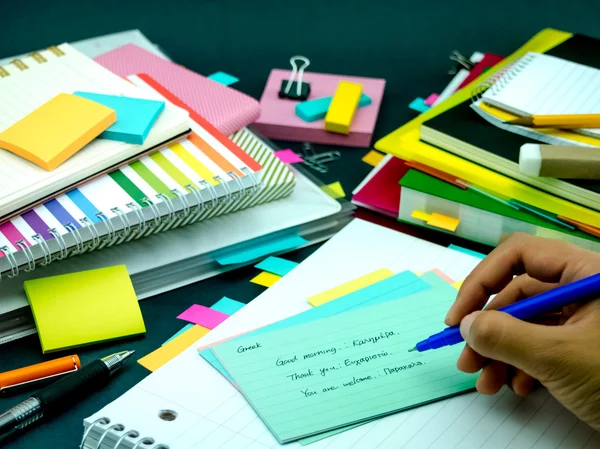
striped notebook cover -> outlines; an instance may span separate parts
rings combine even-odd
[[[266,143],[246,128],[230,136],[231,140],[263,168],[260,172],[253,172],[238,160],[237,166],[246,176],[234,176],[227,163],[236,166],[236,158],[223,150],[220,157],[210,158],[193,142],[191,137],[56,198],[0,226],[0,275],[17,276],[21,270],[30,271],[39,265],[46,265],[57,260],[114,245],[251,207],[285,197],[292,193],[295,183],[293,174],[274,154]],[[194,133],[209,140],[202,127],[195,126]],[[231,181],[223,182],[229,175]],[[200,183],[191,181],[200,178]]]

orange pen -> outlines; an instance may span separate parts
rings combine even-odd
[[[6,372],[0,374],[0,395],[8,395],[26,388],[38,387],[40,384],[55,380],[65,375],[78,370],[81,366],[78,355],[72,355],[26,367]]]

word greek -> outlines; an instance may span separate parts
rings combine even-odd
[[[347,366],[359,366],[363,364],[389,355],[389,353],[385,351],[383,351],[380,353],[362,357],[357,359],[345,359],[344,363],[346,367]]]
[[[392,331],[385,331],[371,337],[361,339],[357,339],[353,340],[353,346],[362,346],[362,345],[370,343],[374,344],[383,339],[387,339],[396,334]]]
[[[419,366],[423,365],[423,363],[419,361],[415,361],[417,362],[411,362],[411,363],[407,365],[397,366],[399,367],[385,368],[383,372],[387,375],[393,374]]]

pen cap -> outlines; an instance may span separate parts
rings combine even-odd
[[[80,369],[81,365],[78,355],[72,355],[26,367],[6,372],[0,374],[0,390],[15,385],[38,380],[45,378]]]

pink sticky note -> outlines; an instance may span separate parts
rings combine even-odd
[[[429,106],[432,106],[439,97],[439,95],[435,93],[431,93],[424,101],[424,103]]]
[[[209,329],[213,329],[229,317],[228,315],[213,309],[200,305],[193,305],[177,317],[179,319],[194,323]]]
[[[450,284],[452,284],[456,282],[446,274],[440,270],[436,268],[435,269],[429,270],[426,272],[431,272],[437,275],[441,278],[443,279]]]
[[[282,150],[274,152],[275,156],[285,164],[293,164],[303,162],[303,161],[302,157],[301,157],[291,150],[289,149],[284,149],[286,150]]]

